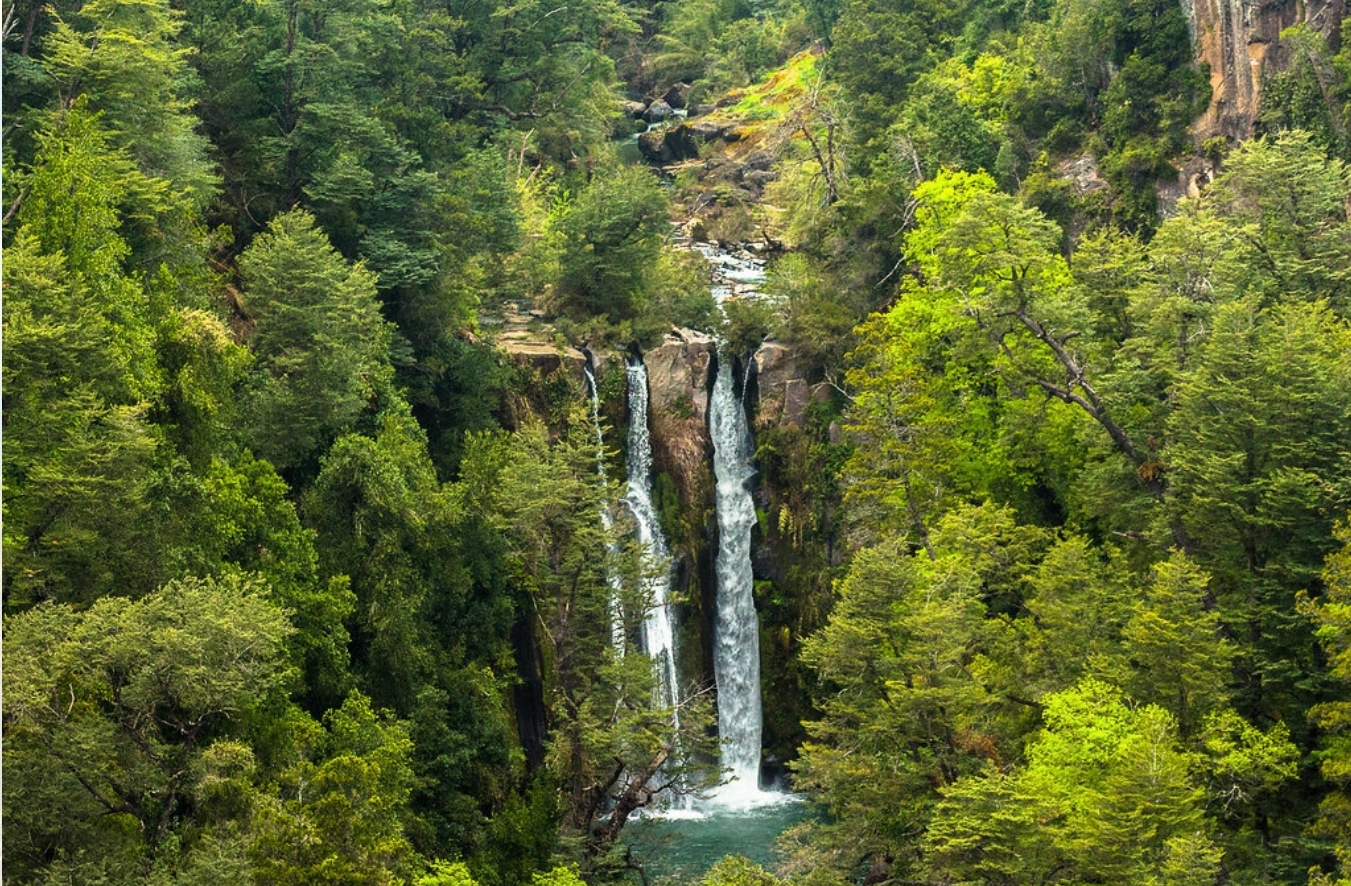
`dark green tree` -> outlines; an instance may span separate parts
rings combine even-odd
[[[245,441],[291,478],[312,476],[320,457],[339,435],[353,428],[359,419],[393,397],[389,324],[382,318],[376,298],[375,276],[361,265],[351,266],[335,251],[310,214],[297,212],[279,216],[239,259],[244,286],[244,304],[253,326],[248,345],[257,358],[253,381],[245,402]]]

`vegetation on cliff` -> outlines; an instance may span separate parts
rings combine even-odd
[[[694,691],[678,712],[654,701],[650,662],[633,648],[644,608],[641,552],[599,518],[619,494],[597,469],[596,437],[565,347],[653,349],[673,325],[715,331],[749,351],[768,334],[791,353],[795,397],[759,423],[757,564],[769,749],[823,814],[789,834],[783,877],[808,883],[1343,883],[1350,879],[1347,596],[1351,593],[1351,174],[1351,59],[1330,19],[1297,22],[1273,51],[1254,140],[1226,140],[1189,128],[1210,103],[1213,72],[1194,64],[1187,8],[1163,0],[906,3],[842,0],[456,3],[310,0],[14,2],[4,8],[4,868],[7,883],[562,885],[635,877],[623,830],[657,782],[693,790],[712,751],[710,695]],[[713,351],[688,335],[663,358],[689,389],[652,400],[681,410],[654,422],[658,492],[692,615],[706,598],[708,490],[698,474],[698,395]],[[699,260],[673,248],[674,230],[754,243],[771,261],[764,297],[717,316]],[[622,163],[614,138],[677,105],[689,116],[660,125],[691,154],[664,170]],[[492,347],[506,317],[529,317],[547,361],[513,360]],[[703,882],[773,884],[776,875],[729,858]],[[708,679],[698,629],[681,648],[692,689]],[[623,421],[618,362],[602,378],[612,422]]]

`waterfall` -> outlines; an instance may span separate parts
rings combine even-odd
[[[717,609],[714,636],[714,670],[718,696],[718,726],[722,749],[722,764],[735,780],[726,793],[729,799],[749,799],[759,793],[762,724],[758,620],[753,601],[753,578],[750,558],[751,530],[757,520],[749,486],[754,471],[750,463],[753,447],[743,405],[735,393],[731,360],[724,347],[719,348],[715,382],[709,406],[710,429],[714,450],[715,497],[719,537],[716,561]]]
[[[674,635],[669,597],[671,581],[669,548],[659,523],[652,500],[651,464],[652,454],[648,426],[648,392],[646,367],[638,358],[627,363],[629,420],[628,443],[628,482],[625,503],[635,519],[638,539],[655,562],[656,574],[646,578],[644,586],[651,603],[643,627],[644,651],[653,658],[658,680],[658,701],[664,707],[675,707],[679,701],[677,672],[674,653]]]
[[[600,410],[600,400],[597,383],[590,365],[583,368],[590,395],[591,413],[597,448],[596,452],[597,470],[602,486],[608,489],[608,477],[605,461],[605,452]],[[621,601],[622,583],[619,577],[611,570],[609,574],[609,581],[612,590],[609,607],[612,643],[621,656],[625,651],[625,637]],[[607,505],[601,505],[600,518],[606,537],[606,546],[610,561],[614,562],[618,556],[618,550],[614,540],[613,518]]]
[[[679,709],[680,698],[678,672],[676,665],[673,614],[670,602],[671,578],[670,551],[652,501],[652,454],[648,423],[649,396],[646,367],[638,357],[627,363],[629,422],[627,459],[628,481],[625,503],[634,517],[637,537],[651,561],[652,574],[645,574],[643,585],[649,606],[643,625],[642,637],[644,651],[652,658],[656,681],[656,701],[661,707],[672,708],[672,726],[678,735],[680,726]],[[669,796],[668,809],[688,810],[690,797],[678,791]],[[668,779],[659,776],[654,781],[661,782]]]
[[[754,606],[750,535],[757,519],[751,493],[753,443],[747,421],[744,400],[751,370],[748,362],[741,398],[736,397],[732,357],[725,343],[718,343],[717,369],[709,402],[709,423],[714,452],[715,497],[718,531],[718,545],[716,561],[717,601],[714,629],[714,674],[717,687],[718,730],[722,749],[721,763],[733,780],[716,794],[719,805],[741,809],[780,802],[788,796],[759,790],[763,716],[761,700],[758,617]],[[765,279],[764,261],[747,253],[735,254],[714,244],[692,244],[711,264],[715,281],[711,291],[720,308],[730,298],[760,299],[757,285]]]

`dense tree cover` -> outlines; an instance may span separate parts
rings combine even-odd
[[[1303,25],[1286,34],[1287,67],[1268,82],[1258,140],[1192,146],[1186,126],[1209,99],[1179,5],[1155,0],[936,3],[812,0],[442,4],[367,0],[94,0],[4,8],[4,743],[7,882],[573,885],[631,877],[623,828],[645,804],[716,781],[709,694],[662,708],[637,643],[651,563],[634,544],[602,472],[577,378],[515,366],[490,347],[493,316],[528,300],[572,343],[641,348],[676,324],[717,330],[739,350],[775,335],[825,389],[799,427],[760,428],[761,538],[778,562],[759,587],[772,745],[823,815],[791,833],[785,875],[805,883],[1342,883],[1349,875],[1346,610],[1351,502],[1351,179],[1346,168],[1350,57]],[[671,251],[670,188],[613,152],[621,92],[713,102],[796,57],[781,98],[750,101],[775,160],[762,203],[738,218],[777,250],[764,301],[715,312],[699,266]],[[1215,174],[1201,191],[1161,214],[1156,186],[1184,151],[1205,148]],[[714,866],[704,883],[769,885],[776,876],[736,857]]]
[[[1348,510],[1348,325],[1337,279],[1346,260],[1319,245],[1346,224],[1343,206],[1314,195],[1349,191],[1345,170],[1301,134],[1241,145],[1211,189],[1162,224],[1150,243],[1112,230],[1085,237],[1066,260],[1057,225],[980,174],[945,171],[914,189],[916,223],[904,240],[910,268],[892,307],[863,325],[848,380],[856,448],[846,474],[856,552],[827,625],[804,644],[804,657],[823,684],[797,767],[798,781],[828,806],[829,820],[798,836],[799,867],[879,865],[906,879],[984,882],[1185,882],[1302,880],[1308,866],[1326,863],[1315,837],[1337,835],[1335,798],[1317,812],[1318,782],[1310,778],[1320,724],[1336,723],[1337,698],[1303,605],[1335,650],[1335,604],[1298,603],[1336,587],[1336,522]]]
[[[479,304],[550,289],[578,320],[609,312],[614,324],[652,318],[701,282],[660,280],[667,201],[648,172],[604,168],[615,73],[605,45],[637,31],[633,11],[615,4],[457,9],[363,3],[190,4],[112,0],[79,6],[6,5],[5,532],[7,878],[20,881],[408,882],[565,883],[623,863],[624,817],[651,800],[643,773],[674,779],[705,743],[707,701],[692,701],[679,721],[653,703],[651,665],[635,649],[616,659],[602,624],[614,574],[638,575],[638,551],[610,564],[598,511],[614,494],[598,481],[588,428],[565,418],[553,431],[501,432],[510,367],[472,333]],[[539,689],[541,756],[521,740],[509,700],[520,682]],[[630,629],[649,604],[637,595],[623,604]],[[552,383],[572,399],[577,385],[560,374]],[[521,625],[535,641],[512,646]]]

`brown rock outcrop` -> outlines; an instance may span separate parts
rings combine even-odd
[[[498,348],[507,354],[517,365],[536,369],[542,377],[551,374],[561,368],[566,368],[570,374],[578,379],[583,378],[586,365],[586,356],[580,351],[571,347],[559,347],[548,343],[537,341],[507,339],[498,341]]]
[[[787,346],[776,342],[764,342],[753,356],[758,394],[755,423],[757,429],[787,425],[802,428],[810,392],[793,353]]]
[[[710,370],[716,355],[716,346],[711,336],[686,329],[679,329],[667,334],[661,345],[643,355],[648,377],[650,404],[649,411],[656,468],[671,475],[687,505],[696,505],[702,495],[711,447],[707,422]]]
[[[1280,38],[1282,30],[1302,21],[1331,41],[1337,38],[1345,11],[1345,0],[1181,0],[1192,35],[1196,60],[1209,64],[1212,89],[1211,105],[1193,126],[1198,141],[1218,135],[1241,140],[1251,136],[1260,108],[1262,78],[1266,73],[1283,68],[1288,62]]]
[[[522,305],[513,303],[507,306],[502,315],[503,328],[496,341],[497,348],[507,354],[513,363],[524,368],[532,368],[544,377],[563,367],[580,382],[587,364],[586,356],[579,350],[568,346],[560,346],[553,341],[553,329],[543,323],[543,316],[537,311],[526,311]]]

